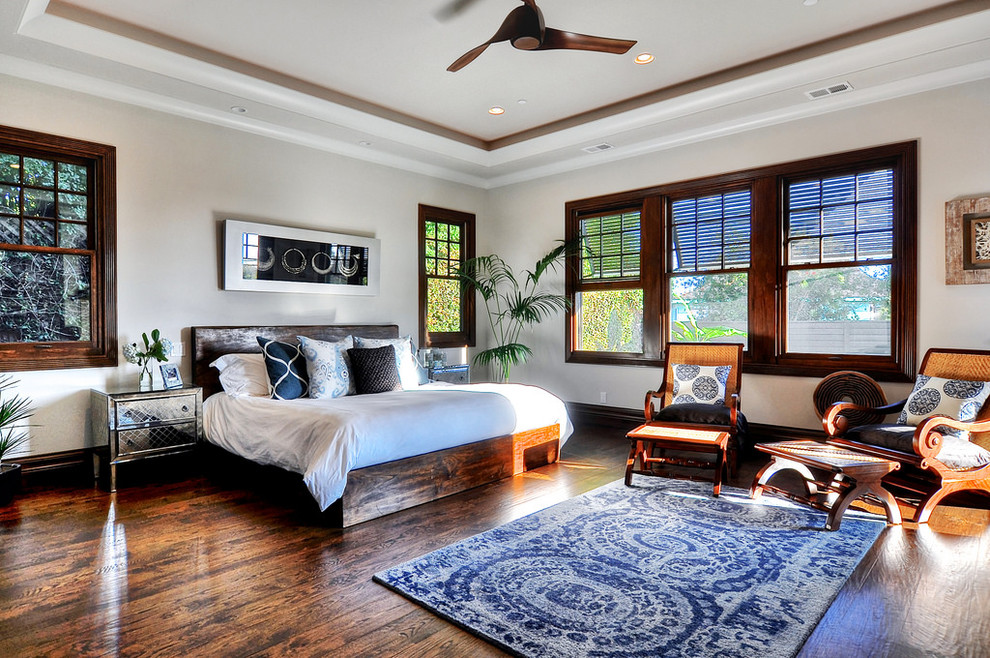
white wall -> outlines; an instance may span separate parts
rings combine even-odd
[[[417,336],[417,204],[424,203],[477,213],[483,223],[484,191],[155,112],[0,76],[0,124],[113,145],[117,148],[117,236],[118,334],[121,344],[140,339],[140,334],[157,328],[172,339],[187,341],[191,325],[395,322],[403,333]],[[227,217],[372,236],[382,240],[381,295],[373,297],[223,291],[218,287],[218,222]],[[89,388],[136,381],[140,370],[122,360],[118,368],[15,373],[23,393],[32,397],[37,408],[28,454],[43,454],[93,445],[87,426]],[[182,377],[190,380],[190,358],[181,358]]]
[[[920,352],[932,345],[990,349],[990,286],[944,286],[944,202],[956,198],[990,194],[990,133],[987,129],[990,82],[981,82],[743,134],[486,192],[134,107],[1,76],[0,124],[110,144],[117,146],[117,212],[118,332],[122,343],[156,327],[171,338],[188,341],[188,326],[218,324],[397,322],[402,332],[416,335],[416,204],[423,203],[477,213],[479,226],[478,254],[497,252],[517,267],[528,267],[564,233],[563,205],[569,200],[915,138],[920,139]],[[382,293],[376,298],[221,291],[218,285],[217,222],[227,217],[374,236],[383,240]],[[658,383],[659,371],[653,368],[589,366],[563,363],[563,321],[559,318],[542,324],[528,341],[537,353],[534,361],[513,371],[513,379],[541,384],[567,400],[598,404],[603,390],[610,405],[638,409],[645,391]],[[88,389],[137,379],[138,369],[122,361],[119,368],[16,373],[24,393],[33,397],[38,408],[28,453],[41,454],[93,445],[87,426]],[[817,427],[810,397],[818,379],[745,375],[744,408],[751,421],[798,427]],[[890,400],[903,398],[909,385],[885,385]],[[189,379],[189,356],[181,358],[182,377]]]
[[[952,199],[990,194],[990,134],[987,113],[990,108],[990,80],[970,84],[674,149],[493,191],[489,200],[490,215],[480,230],[480,254],[492,249],[520,267],[534,261],[564,234],[564,205],[566,201],[900,141],[919,139],[919,358],[929,346],[990,349],[990,285],[946,286],[944,282],[944,203]],[[513,378],[540,384],[570,401],[599,404],[601,391],[607,393],[607,405],[640,409],[645,391],[658,385],[660,371],[655,368],[564,364],[562,320],[542,324],[530,338],[537,358],[514,371]],[[750,421],[795,427],[820,428],[811,400],[818,378],[745,375],[742,391],[743,409]],[[889,401],[906,398],[909,384],[883,384]]]

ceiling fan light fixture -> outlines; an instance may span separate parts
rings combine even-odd
[[[489,114],[495,116],[501,115],[505,113],[505,109],[500,106],[491,106],[488,111]]]
[[[644,65],[649,64],[655,61],[655,56],[648,52],[644,52],[637,55],[634,59],[635,63],[639,65]]]
[[[536,50],[541,44],[539,38],[531,36],[521,36],[511,41],[512,46],[521,50]]]

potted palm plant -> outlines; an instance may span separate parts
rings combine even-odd
[[[21,477],[21,465],[3,461],[6,457],[24,444],[29,439],[22,422],[33,414],[30,399],[9,391],[19,383],[9,374],[0,375],[0,506],[8,504],[20,487]]]
[[[578,241],[562,242],[539,259],[532,270],[525,270],[525,276],[517,275],[502,258],[494,254],[466,260],[458,271],[458,277],[467,289],[477,291],[482,298],[496,345],[475,355],[474,362],[480,365],[491,367],[497,381],[508,381],[511,366],[523,363],[533,354],[531,349],[519,341],[523,330],[568,307],[568,298],[564,295],[540,289],[541,278],[547,271],[555,270],[570,254],[581,251]]]

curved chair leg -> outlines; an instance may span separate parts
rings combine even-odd
[[[920,501],[916,510],[915,515],[914,522],[921,524],[928,523],[931,514],[936,506],[940,503],[942,499],[950,493],[954,493],[954,491],[943,487],[928,496]]]
[[[624,482],[626,486],[631,486],[632,473],[639,447],[639,442],[632,442],[630,452],[628,456]]]

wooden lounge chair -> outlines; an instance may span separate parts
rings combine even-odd
[[[648,391],[645,398],[644,413],[645,419],[654,425],[677,428],[717,430],[729,433],[727,461],[730,476],[735,474],[738,450],[746,430],[746,419],[740,411],[740,397],[743,345],[723,343],[669,343],[666,353],[663,378],[657,391]],[[691,365],[707,367],[729,366],[723,404],[690,403],[674,397],[675,378],[673,370],[675,365]],[[674,457],[664,457],[664,461],[673,464],[695,466],[700,464],[691,460],[678,460]],[[661,406],[655,407],[657,400]]]
[[[851,427],[844,414],[851,411],[872,412],[887,415],[901,412],[908,400],[881,407],[872,408],[841,402],[832,405],[823,418],[823,425],[830,443],[879,457],[898,461],[902,467],[884,478],[884,485],[901,501],[914,508],[916,523],[926,523],[935,507],[948,496],[953,495],[953,503],[967,506],[990,507],[990,398],[987,398],[972,422],[964,422],[942,415],[932,415],[913,425],[891,423],[873,424]],[[919,376],[990,383],[990,351],[933,348],[927,352],[922,362]],[[969,439],[953,435],[942,427],[969,432]]]

